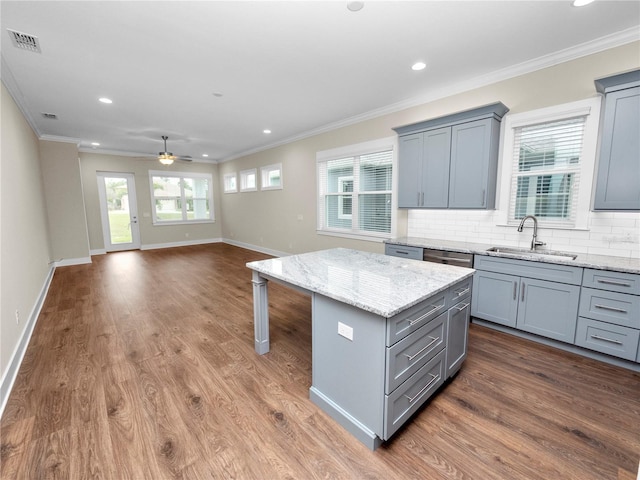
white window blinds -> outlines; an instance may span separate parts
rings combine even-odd
[[[582,116],[563,120],[519,127],[514,129],[514,160],[509,211],[510,221],[516,221],[527,215],[534,215],[543,221],[560,225],[574,226],[577,209],[585,122],[586,116]]]
[[[386,236],[391,232],[392,149],[365,154],[318,161],[318,229],[363,235]]]

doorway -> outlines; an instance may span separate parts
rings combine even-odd
[[[129,173],[98,172],[97,177],[105,250],[109,252],[136,249],[140,249],[140,238],[134,175]]]

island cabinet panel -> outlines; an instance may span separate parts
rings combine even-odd
[[[466,355],[471,289],[471,277],[467,277],[392,317],[384,317],[318,294],[312,296],[312,319],[313,375],[310,398],[344,427],[370,448],[374,449],[393,435],[448,378],[458,371]]]

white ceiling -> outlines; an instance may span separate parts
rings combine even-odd
[[[206,152],[211,160],[224,160],[340,125],[399,109],[579,55],[640,39],[640,1],[598,1],[582,8],[573,7],[570,1],[526,1],[366,2],[359,12],[348,11],[346,1],[287,2],[149,1],[1,1],[2,78],[40,138],[77,141],[81,150],[91,150],[90,142],[100,142],[97,151],[126,154],[153,154],[163,149],[161,135],[169,135],[168,151],[201,159]],[[38,36],[41,54],[13,47],[6,28]],[[419,59],[427,63],[427,69],[416,73],[409,67]],[[111,106],[97,102],[102,95],[113,99]],[[56,113],[57,120],[46,120],[41,113]]]

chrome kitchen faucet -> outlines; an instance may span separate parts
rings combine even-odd
[[[538,246],[546,245],[545,243],[537,240],[537,229],[538,225],[536,216],[530,215],[526,215],[521,221],[517,231],[522,233],[524,224],[527,219],[533,219],[533,234],[531,244],[531,250],[533,251]]]

